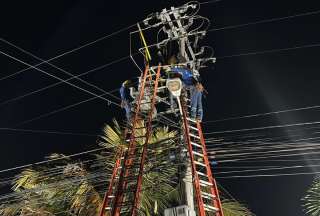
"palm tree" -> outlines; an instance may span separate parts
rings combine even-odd
[[[235,200],[232,200],[224,198],[223,200],[222,198],[222,205],[224,216],[254,216],[254,215],[246,206]]]
[[[159,214],[159,212],[163,212],[165,208],[169,206],[172,199],[181,200],[178,198],[177,187],[177,182],[172,180],[176,178],[178,166],[173,164],[171,164],[169,160],[169,153],[175,149],[175,138],[177,134],[175,131],[169,131],[168,127],[156,127],[154,130],[148,144],[149,154],[154,155],[148,159],[145,164],[145,173],[143,177],[144,179],[142,185],[141,200],[140,211],[146,215]],[[128,146],[128,142],[126,140],[126,135],[124,130],[122,130],[118,122],[114,120],[114,127],[107,125],[103,128],[103,134],[101,137],[99,144],[113,151],[113,155],[122,150],[127,150]],[[136,136],[141,136],[146,133],[143,121],[139,121],[137,127],[142,129],[135,130]],[[138,148],[144,144],[144,140],[138,139],[137,144]],[[170,163],[170,166],[167,165]]]
[[[98,144],[105,147],[108,152],[95,155],[96,159],[94,165],[98,170],[93,169],[93,167],[87,167],[80,162],[75,162],[63,155],[55,154],[51,155],[50,158],[62,158],[56,162],[45,166],[27,169],[21,172],[16,178],[13,185],[14,196],[19,198],[8,204],[4,204],[0,205],[0,215],[8,216],[19,215],[34,215],[45,216],[58,215],[62,216],[69,215],[97,215],[102,204],[102,194],[95,182],[97,174],[107,179],[110,175],[118,152],[123,150],[127,150],[128,146],[124,131],[115,119],[112,126],[107,125],[103,128],[103,132],[98,141]],[[149,153],[153,155],[145,164],[145,170],[141,196],[140,208],[142,215],[163,215],[164,209],[174,206],[182,204],[181,185],[177,176],[179,165],[172,162],[175,158],[171,156],[176,154],[176,146],[175,137],[177,137],[177,132],[171,131],[166,127],[158,127],[154,129],[148,145]],[[253,215],[246,207],[235,201],[223,199],[223,210],[226,216],[251,216]],[[137,130],[137,135],[145,133],[144,129]],[[137,146],[143,146],[143,141],[137,143]],[[105,191],[107,183],[105,182],[102,189]],[[144,122],[137,122],[142,126]]]
[[[18,214],[23,215],[66,215],[71,213],[75,215],[97,215],[102,204],[101,194],[98,193],[92,182],[93,171],[87,171],[81,164],[75,163],[67,158],[57,163],[22,171],[16,178],[12,188],[16,196],[19,200],[10,204],[0,205],[0,214],[6,216],[10,216]],[[169,160],[166,157],[172,149],[173,142],[176,132],[170,131],[165,127],[155,129],[151,137],[149,144],[150,153],[154,155],[157,160],[147,160],[145,167],[147,171],[144,175],[141,197],[141,210],[144,214],[149,215],[161,212],[168,206],[172,199],[178,200],[177,195],[176,184],[173,180],[177,172],[177,166],[167,166]],[[109,151],[107,156],[101,154],[95,155],[97,159],[95,165],[104,169],[97,172],[105,172],[104,176],[108,177],[113,166],[116,153],[121,149],[127,149],[128,142],[125,141],[125,135],[116,121],[114,121],[114,127],[107,125],[103,128],[103,133],[98,143]],[[66,158],[62,155],[54,154],[50,158],[57,157]],[[143,129],[137,131],[138,135],[144,133]],[[49,175],[52,170],[59,175]],[[141,146],[143,141],[136,143]],[[143,121],[138,123],[142,125]]]
[[[30,168],[23,171],[18,175],[14,181],[12,189],[14,190],[13,197],[16,198],[14,202],[9,204],[1,205],[0,214],[5,216],[22,215],[37,215],[41,216],[62,215],[69,215],[73,213],[77,215],[95,215],[97,211],[97,208],[92,208],[91,205],[98,205],[101,201],[100,195],[96,192],[89,179],[90,175],[84,169],[80,164],[73,163],[69,160],[63,161],[60,160],[59,163],[32,169]],[[82,204],[85,203],[90,203],[89,207]]]
[[[302,197],[303,205],[304,209],[307,215],[314,216],[319,216],[320,214],[320,178],[319,176],[315,178],[312,184],[308,190],[307,191],[307,192],[303,199]]]

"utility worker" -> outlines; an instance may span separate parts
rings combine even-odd
[[[126,81],[122,83],[122,85],[120,89],[121,103],[121,107],[125,109],[127,121],[130,122],[131,118],[131,112],[130,95],[130,87],[132,87],[132,81],[130,80],[126,80]]]
[[[203,116],[202,97],[204,89],[203,85],[199,82],[195,82],[197,83],[191,88],[191,118],[196,119],[201,122],[203,117]]]
[[[183,67],[175,67],[172,65],[176,64],[177,61],[174,55],[169,59],[169,63],[171,63],[172,67],[170,70],[170,75],[174,77],[180,77],[182,81],[186,90],[190,90],[191,112],[191,118],[196,119],[201,122],[203,118],[203,114],[202,97],[204,89],[202,84],[197,80],[195,78],[191,70],[185,66]]]

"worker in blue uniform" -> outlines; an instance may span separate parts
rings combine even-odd
[[[203,117],[202,97],[204,89],[201,83],[195,79],[191,70],[185,67],[175,67],[171,68],[171,74],[177,74],[174,76],[176,76],[180,77],[183,83],[185,88],[190,91],[191,118],[196,119],[201,122]]]
[[[200,82],[196,82],[196,83],[191,89],[191,118],[196,119],[201,122],[203,117],[203,116],[202,97],[204,89],[201,83]]]
[[[132,81],[130,80],[126,80],[126,81],[122,83],[122,85],[120,89],[121,103],[121,107],[125,109],[127,121],[130,122],[131,118],[131,112],[130,95],[130,88],[132,85]]]

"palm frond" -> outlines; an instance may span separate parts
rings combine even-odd
[[[316,177],[313,182],[309,189],[308,189],[306,194],[304,198],[302,198],[303,204],[304,209],[306,214],[312,216],[319,216],[320,214],[320,177]]]
[[[237,201],[227,199],[223,199],[222,201],[222,205],[224,216],[254,216],[254,214],[245,206]]]

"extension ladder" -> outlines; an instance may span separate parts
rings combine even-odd
[[[142,188],[142,183],[144,171],[144,165],[147,155],[147,145],[152,134],[152,121],[156,100],[161,67],[159,66],[156,72],[147,67],[141,77],[139,93],[138,98],[135,103],[134,116],[131,123],[129,144],[128,151],[119,153],[117,160],[115,164],[107,192],[105,196],[103,204],[101,208],[100,216],[110,215],[114,216],[125,215],[135,216],[139,208],[140,195]],[[145,106],[148,104],[150,109],[147,114],[143,114],[141,110],[141,106]]]
[[[202,131],[201,123],[197,120],[189,118],[188,106],[186,102],[189,99],[185,99],[182,95],[181,99],[182,103],[182,117],[183,121],[185,142],[186,142],[192,169],[193,184],[195,189],[196,198],[198,210],[197,211],[199,216],[213,215],[216,216],[223,216],[222,206],[217,185],[212,173],[207,153],[205,141]]]

